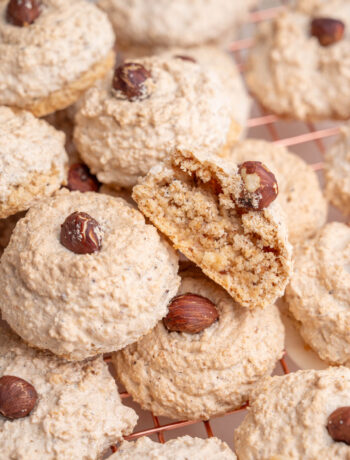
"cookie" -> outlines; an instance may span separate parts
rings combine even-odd
[[[233,117],[243,129],[246,127],[247,122],[251,107],[251,99],[248,94],[240,73],[234,61],[233,56],[219,47],[211,46],[202,46],[200,47],[190,48],[186,49],[182,48],[172,48],[162,52],[161,55],[172,56],[182,59],[193,59],[199,63],[203,68],[216,73],[222,81],[226,95],[227,105],[231,108]]]
[[[82,158],[101,182],[113,186],[130,188],[136,184],[138,177],[143,176],[155,165],[167,158],[169,149],[178,144],[185,145],[193,144],[205,148],[211,148],[221,154],[237,139],[241,129],[232,116],[232,110],[227,103],[227,99],[222,83],[217,75],[190,61],[171,57],[164,58],[153,56],[126,63],[118,68],[108,82],[102,82],[87,92],[81,107],[76,116],[76,124],[74,134],[74,141]]]
[[[2,219],[27,209],[40,199],[52,195],[66,181],[66,167],[68,160],[64,146],[65,140],[64,134],[56,130],[44,121],[36,119],[30,112],[13,110],[7,107],[0,107],[0,218]]]
[[[156,0],[98,0],[98,6],[108,14],[118,37],[118,46],[122,48],[128,48],[132,46],[142,47],[146,50],[158,46],[180,46],[185,47],[194,46],[214,41],[226,40],[228,35],[232,37],[232,31],[237,31],[237,26],[247,18],[249,9],[257,4],[257,0],[198,0],[189,2],[185,0],[180,0],[175,3],[170,0],[164,0],[160,2]]]
[[[2,459],[35,460],[41,459],[50,460],[95,460],[100,459],[109,446],[131,432],[137,421],[137,415],[132,409],[122,405],[115,383],[102,358],[79,363],[69,363],[59,359],[49,353],[41,352],[28,347],[0,320],[0,441],[1,455]]]
[[[114,54],[112,50],[114,42],[114,33],[106,15],[93,4],[82,0],[43,0],[39,3],[34,0],[28,0],[24,6],[17,0],[3,1],[0,5],[0,53],[1,57],[0,80],[0,104],[30,110],[35,116],[43,116],[66,107],[73,103],[98,79],[103,77],[114,65]],[[28,14],[33,21],[28,24]]]
[[[259,26],[255,42],[247,63],[247,83],[253,93],[264,107],[281,116],[289,117],[306,121],[324,119],[348,119],[350,115],[350,108],[347,102],[350,96],[350,25],[349,2],[345,0],[303,0],[294,8],[289,6],[270,22],[264,22]]]
[[[350,126],[345,126],[341,128],[341,133],[340,137],[328,150],[325,156],[325,167],[326,189],[326,194],[331,203],[335,206],[345,215],[350,215]]]
[[[229,155],[230,159],[239,164],[247,160],[260,161],[268,167],[275,175],[277,179],[279,187],[279,192],[277,200],[285,214],[288,228],[288,237],[290,242],[295,245],[312,236],[325,224],[327,216],[327,203],[320,186],[316,173],[298,156],[291,153],[284,147],[260,140],[248,140],[237,143],[232,149]]]
[[[263,380],[254,391],[250,400],[250,407],[245,419],[235,432],[234,439],[236,454],[240,460],[284,460],[291,459],[315,460],[320,458],[331,459],[349,459],[350,455],[348,418],[350,410],[350,369],[344,367],[334,368],[318,371],[312,370],[300,371],[284,376],[269,377]]]
[[[25,216],[25,212],[21,212],[9,217],[5,219],[0,219],[0,257],[7,246],[10,240],[13,231],[19,219],[20,219]]]
[[[248,310],[235,303],[226,291],[202,275],[195,274],[185,271],[178,294],[169,305],[169,313],[153,330],[139,341],[112,355],[112,359],[118,376],[133,399],[139,403],[143,409],[152,411],[156,415],[179,419],[205,420],[238,408],[248,400],[250,392],[258,380],[272,372],[278,359],[282,358],[284,343],[284,330],[276,305],[271,305],[263,309]],[[259,350],[255,347],[259,342]]]
[[[314,239],[307,241],[296,254],[295,267],[290,283],[286,291],[286,298],[291,312],[300,323],[300,331],[303,338],[318,354],[324,360],[333,364],[350,365],[350,338],[348,333],[350,325],[350,315],[347,311],[349,300],[350,276],[349,272],[350,256],[350,227],[340,222],[331,222],[321,229]]]
[[[243,171],[233,164],[205,151],[192,151],[176,149],[166,164],[155,166],[149,173],[133,190],[133,198],[137,203],[139,208],[172,242],[174,246],[203,270],[205,274],[227,290],[236,301],[248,308],[268,306],[282,295],[291,272],[291,248],[287,238],[287,230],[278,204],[272,201],[276,198],[277,186],[274,176],[262,164],[252,163],[257,169],[254,174],[248,174],[246,167]]]
[[[169,301],[177,291],[179,283],[177,257],[173,250],[162,240],[153,226],[145,224],[143,216],[120,199],[92,192],[83,193],[64,190],[51,199],[43,200],[29,210],[25,218],[19,220],[0,262],[1,308],[3,317],[18,334],[30,345],[51,351],[70,360],[80,360],[105,352],[115,351],[133,342],[149,331],[166,314]]]
[[[236,456],[231,450],[226,443],[214,437],[206,439],[197,438],[193,438],[189,436],[184,436],[169,441],[164,444],[153,442],[149,437],[141,437],[135,442],[130,442],[124,441],[119,448],[117,452],[109,460],[186,460],[190,458],[192,460],[214,459],[221,460],[235,460]]]

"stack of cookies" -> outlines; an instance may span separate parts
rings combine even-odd
[[[324,196],[313,168],[285,148],[260,140],[243,140],[251,102],[236,66],[224,48],[257,1],[100,0],[97,6],[85,0],[0,0],[0,242],[1,246],[0,275],[0,455],[4,460],[98,460],[135,428],[137,413],[123,404],[102,355],[108,353],[119,381],[142,408],[175,420],[205,420],[251,404],[249,414],[235,433],[235,453],[222,440],[181,437],[161,445],[143,437],[136,442],[123,441],[111,459],[223,460],[316,459],[322,454],[331,459],[350,459],[350,344],[347,321],[349,300],[350,228],[341,223],[326,224],[328,199],[346,213],[350,213],[349,129],[344,127],[341,138],[327,154],[327,192]],[[306,120],[321,118],[349,118],[345,98],[350,89],[349,1],[299,0],[299,4],[261,27],[249,60],[248,85],[259,100],[277,114]],[[276,301],[285,295],[306,342],[332,367],[324,371],[300,371],[285,377],[269,377],[283,354],[285,333]],[[339,64],[339,71],[331,73],[331,64]],[[289,35],[298,37],[291,45]]]

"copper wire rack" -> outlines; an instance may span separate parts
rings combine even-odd
[[[323,168],[322,157],[326,149],[325,142],[330,138],[339,134],[339,125],[332,123],[322,123],[318,124],[289,121],[282,121],[276,115],[268,113],[254,100],[253,116],[247,122],[248,133],[247,137],[259,138],[264,137],[272,142],[290,148],[298,153],[298,147],[307,144],[313,151],[315,157],[315,150],[319,157],[319,161],[308,162],[316,172],[321,172]],[[148,436],[155,435],[160,443],[165,443],[164,433],[197,424],[204,424],[204,431],[207,437],[220,436],[212,426],[212,422],[215,418],[206,421],[188,420],[176,421],[162,424],[160,418],[151,413],[152,424],[146,429],[135,431],[131,435],[124,436],[124,440],[134,440],[142,436]],[[254,45],[254,40],[251,36],[236,41],[230,44],[230,50],[244,78],[244,64],[247,51]],[[280,6],[255,11],[251,13],[247,24],[252,28],[255,24],[272,19],[283,9],[288,2],[282,0]],[[286,350],[283,357],[277,365],[276,372],[280,374],[288,374],[290,371],[286,361],[287,355]],[[248,407],[248,403],[233,411],[229,412],[224,416],[245,411]],[[126,402],[131,396],[125,391],[120,393],[121,398]],[[290,131],[286,134],[285,126],[293,124],[292,135],[290,137]],[[118,445],[110,446],[113,452],[117,451]],[[110,356],[105,356],[106,363],[110,361]]]

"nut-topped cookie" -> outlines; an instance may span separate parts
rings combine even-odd
[[[210,460],[236,460],[236,456],[230,449],[227,444],[217,438],[213,437],[207,439],[195,438],[188,436],[184,436],[166,442],[165,444],[154,442],[149,437],[142,437],[135,442],[130,442],[124,441],[120,446],[117,453],[110,457],[110,460],[186,460],[190,458],[192,460],[203,460],[203,458]]]
[[[76,101],[86,89],[90,87],[97,79],[103,77],[114,64],[114,54],[112,50],[114,42],[114,32],[105,14],[89,1],[77,0],[0,0],[0,53],[1,57],[0,76],[0,104],[29,110],[37,116],[43,116],[68,106]]]
[[[291,312],[300,323],[300,332],[306,343],[310,345],[321,358],[329,363],[350,365],[350,339],[349,335],[350,319],[350,301],[349,297],[350,281],[349,265],[350,261],[350,227],[342,223],[332,222],[323,227],[313,239],[306,242],[296,253],[295,268],[286,292],[286,298]]]
[[[341,128],[341,133],[339,139],[327,150],[325,157],[325,167],[326,189],[327,197],[333,205],[337,207],[344,215],[350,215],[350,125],[346,125]]]
[[[277,146],[272,143],[260,140],[247,140],[235,144],[228,156],[232,161],[239,164],[247,160],[260,161],[264,164],[275,174],[279,187],[279,193],[276,200],[280,205],[285,214],[288,228],[288,237],[290,242],[295,245],[311,237],[325,224],[327,215],[327,203],[320,186],[316,173],[298,156],[290,152],[282,146]]]
[[[226,161],[208,152],[196,150],[175,149],[167,163],[153,167],[148,174],[133,190],[133,198],[137,203],[139,208],[173,243],[182,253],[201,268],[206,275],[225,288],[237,302],[249,308],[268,306],[283,294],[291,271],[291,247],[287,239],[287,233],[281,210],[275,200],[278,194],[278,186],[275,176],[260,162],[245,162],[238,166],[231,161]]]
[[[348,119],[350,115],[348,100],[350,96],[350,6],[348,0],[300,0],[296,7],[290,7],[283,11],[273,20],[260,25],[252,51],[247,63],[247,83],[253,93],[266,108],[280,115],[305,120],[334,119]]]
[[[122,405],[116,385],[105,364],[101,358],[79,363],[69,363],[48,353],[38,351],[28,347],[15,335],[5,323],[0,321],[0,439],[1,459],[34,460],[42,459],[53,460],[95,460],[100,459],[109,446],[131,432],[137,421],[137,414],[131,409]]]
[[[155,165],[167,157],[169,150],[178,144],[193,144],[212,149],[220,155],[233,144],[240,132],[240,127],[233,118],[232,110],[227,103],[227,97],[219,76],[194,62],[173,57],[163,57],[154,56],[126,62],[116,69],[110,80],[102,82],[87,92],[76,116],[74,139],[81,157],[101,182],[113,186],[131,187],[136,184],[138,177],[143,176]]]
[[[60,188],[65,181],[68,158],[64,147],[65,137],[63,133],[56,130],[45,121],[36,119],[30,112],[19,110],[13,110],[7,107],[0,107],[0,215],[2,219],[27,209],[40,199],[51,195]]]
[[[250,407],[245,419],[235,432],[234,439],[235,449],[239,460],[316,460],[320,458],[346,460],[350,458],[350,369],[344,367],[332,368],[319,371],[312,370],[298,371],[285,376],[268,377],[262,380],[253,392],[250,401]]]
[[[226,291],[201,274],[190,270],[182,274],[182,281],[179,291],[169,304],[167,316],[148,334],[139,341],[114,354],[112,358],[119,378],[123,383],[127,390],[143,409],[150,410],[157,415],[162,415],[176,419],[208,419],[212,416],[222,414],[239,407],[248,400],[250,392],[258,379],[271,373],[277,361],[283,355],[284,337],[284,329],[276,306],[271,305],[263,309],[248,310],[235,303]]]
[[[42,201],[30,209],[24,218],[19,221],[12,235],[11,240],[2,257],[0,266],[2,290],[1,308],[3,317],[18,334],[30,345],[51,351],[70,360],[79,360],[101,353],[120,349],[138,339],[152,328],[166,314],[169,301],[175,294],[179,284],[177,256],[165,241],[161,239],[154,227],[146,224],[142,215],[121,199],[91,192],[69,192],[65,190],[50,199]]]
[[[175,4],[170,0],[99,0],[97,5],[107,13],[117,34],[119,47],[128,49],[132,46],[142,47],[146,50],[158,46],[194,46],[209,42],[216,42],[232,36],[232,32],[237,30],[237,25],[246,19],[249,9],[257,4],[257,0],[197,0],[189,2],[185,0],[177,0]]]

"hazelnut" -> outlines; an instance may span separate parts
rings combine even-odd
[[[208,299],[199,295],[188,293],[175,297],[168,306],[169,311],[167,315],[163,320],[165,326],[169,331],[184,332],[191,334],[199,333],[213,324],[218,318],[218,312],[214,304]]]
[[[77,254],[90,254],[100,250],[102,245],[102,231],[97,221],[88,214],[83,212],[75,212],[69,215],[61,226],[60,241],[62,245],[71,251]]]
[[[97,192],[99,188],[99,183],[96,177],[91,174],[87,166],[83,164],[77,163],[70,166],[68,174],[68,189],[72,191],[76,191],[85,192],[92,191]]]
[[[122,97],[131,101],[144,99],[148,96],[146,87],[144,83],[151,75],[149,71],[142,65],[138,63],[126,62],[115,69],[113,81],[113,89],[124,96]]]
[[[6,16],[7,22],[13,25],[21,27],[31,25],[40,15],[41,11],[40,6],[40,2],[37,0],[10,0],[7,5]]]
[[[6,375],[0,378],[0,414],[9,419],[16,419],[26,417],[33,409],[37,401],[38,397],[36,390],[30,383],[16,376]]]
[[[256,161],[247,161],[239,166],[239,172],[242,178],[244,186],[244,189],[239,200],[239,207],[245,210],[255,209],[256,210],[262,210],[271,204],[276,198],[278,194],[278,186],[277,181],[273,173],[264,165],[260,162]]]
[[[193,57],[186,55],[175,55],[174,57],[178,59],[179,59],[190,62],[195,63],[197,63],[196,59],[193,58]]]
[[[345,407],[341,407],[332,412],[328,418],[327,425],[327,429],[329,433],[333,440],[339,442],[343,442],[350,445],[350,407],[349,406]]]
[[[321,18],[314,18],[311,23],[311,35],[317,38],[319,42],[322,46],[326,47],[338,42],[343,38],[345,29],[345,24],[341,21],[336,19],[328,18]]]

